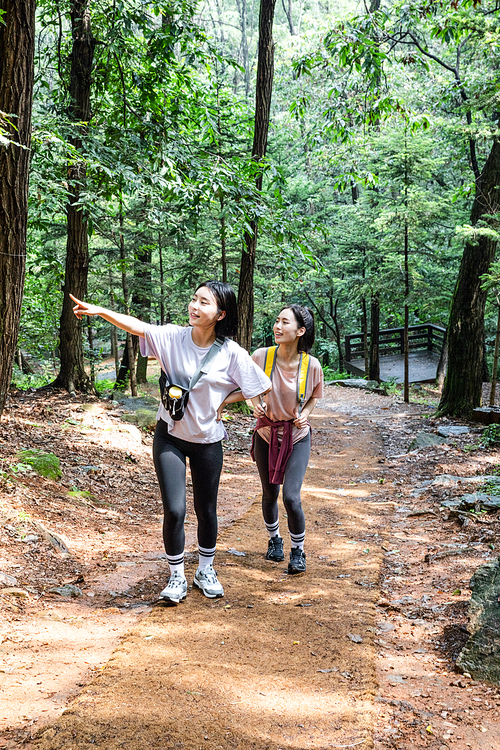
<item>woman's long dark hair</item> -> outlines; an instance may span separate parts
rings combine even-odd
[[[293,303],[282,308],[282,310],[288,309],[291,310],[295,318],[299,328],[303,327],[306,329],[304,334],[299,339],[297,343],[297,348],[298,352],[310,353],[315,339],[315,327],[314,314],[309,308]]]
[[[202,287],[208,288],[214,295],[219,312],[226,312],[225,317],[216,323],[215,328],[215,335],[218,337],[234,337],[237,333],[237,325],[238,321],[236,296],[232,287],[225,282],[213,280],[199,284],[196,291]]]

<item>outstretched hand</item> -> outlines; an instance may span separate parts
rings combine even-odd
[[[99,306],[89,304],[79,300],[71,294],[69,294],[70,298],[76,303],[73,311],[76,317],[81,320],[83,315],[94,316],[99,315],[102,310]]]

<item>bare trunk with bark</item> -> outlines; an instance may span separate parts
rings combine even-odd
[[[24,284],[28,209],[28,187],[31,135],[31,121],[34,66],[35,0],[3,0],[2,9],[6,11],[0,24],[0,118],[3,112],[11,115],[12,126],[8,127],[9,137],[19,145],[0,146],[0,415],[3,411],[11,381],[14,356],[16,352]]]
[[[479,233],[477,243],[466,242],[452,304],[448,329],[448,369],[438,410],[438,414],[465,417],[481,404],[483,369],[484,316],[487,293],[482,287],[481,276],[487,274],[495,255],[497,242],[488,235]],[[500,197],[498,187],[500,180],[500,142],[495,140],[482,172],[476,182],[476,192],[471,215],[471,224],[475,227],[480,220],[497,229],[497,222],[490,218],[500,210]]]
[[[85,189],[86,173],[86,165],[83,158],[68,163],[67,177],[69,188],[69,202],[67,208],[67,244],[63,307],[60,322],[60,371],[55,384],[71,392],[78,390],[87,391],[91,389],[91,383],[85,371],[82,332],[82,324],[74,315],[72,311],[73,304],[69,296],[70,292],[79,299],[84,299],[87,292],[87,285],[89,261],[87,216],[80,204],[81,196]],[[68,113],[70,121],[74,124],[75,133],[70,141],[77,152],[81,152],[91,114],[90,96],[95,40],[92,33],[89,0],[72,0],[71,11],[72,42],[69,91],[71,100]]]
[[[252,158],[257,162],[261,161],[266,154],[274,73],[274,54],[273,25],[275,5],[276,0],[261,0],[259,20],[259,47],[257,73],[254,136],[252,154]],[[238,304],[238,339],[241,346],[250,351],[253,327],[254,303],[253,283],[256,255],[258,228],[258,222],[256,218],[250,221],[251,231],[244,234],[244,246],[241,259]],[[255,181],[258,192],[262,189],[262,174],[260,171]]]

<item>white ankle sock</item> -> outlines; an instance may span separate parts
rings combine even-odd
[[[173,574],[175,572],[179,573],[185,577],[184,560],[184,551],[182,554],[175,556],[167,556],[167,560],[169,565],[170,570],[170,574]]]
[[[211,549],[203,548],[199,546],[198,551],[199,549],[199,561],[198,566],[200,570],[214,564],[213,563],[216,551],[216,547]]]
[[[290,533],[291,543],[292,548],[296,547],[302,550],[304,549],[305,532],[303,532],[303,533],[295,535]]]

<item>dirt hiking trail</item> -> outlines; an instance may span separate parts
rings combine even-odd
[[[0,453],[5,466],[14,464],[17,449],[44,446],[61,457],[62,479],[56,482],[22,472],[0,486],[3,541],[2,571],[18,578],[17,588],[0,590],[0,749],[79,750],[90,748],[138,750],[304,750],[308,748],[374,748],[378,750],[500,750],[500,689],[457,674],[453,664],[466,639],[468,582],[476,567],[499,556],[496,547],[500,522],[495,517],[478,519],[465,528],[448,519],[440,501],[464,490],[439,484],[439,476],[490,474],[500,463],[500,452],[471,450],[477,427],[468,436],[428,449],[407,451],[417,430],[435,430],[440,420],[429,420],[427,403],[403,405],[397,398],[331,387],[312,416],[313,448],[303,490],[306,530],[307,574],[293,577],[286,574],[289,543],[282,504],[279,519],[287,553],[284,564],[264,560],[267,541],[260,510],[260,483],[248,453],[252,419],[240,415],[229,421],[219,505],[220,533],[215,565],[226,597],[211,601],[191,586],[186,601],[176,607],[151,606],[168,577],[160,536],[160,503],[151,460],[151,434],[124,426],[115,407],[99,401],[89,404],[56,393],[45,402],[22,395],[0,423]],[[74,554],[61,557],[35,532],[42,522],[62,534]],[[188,485],[187,572],[191,580],[196,567],[194,514]],[[81,586],[81,598],[63,597],[53,588],[56,583]]]
[[[247,514],[220,537],[216,566],[225,590],[225,598],[210,601],[192,587],[185,602],[176,607],[157,607],[128,633],[104,669],[34,746],[38,748],[94,748],[140,750],[176,748],[205,749],[371,747],[373,696],[376,691],[373,651],[374,647],[376,586],[382,557],[379,544],[373,545],[378,511],[364,485],[353,484],[361,469],[352,465],[362,454],[368,472],[377,470],[377,446],[368,442],[344,448],[337,434],[339,425],[328,411],[319,410],[313,415],[314,447],[302,498],[308,521],[306,576],[287,576],[285,563],[268,563],[262,555],[267,546],[258,499]],[[194,575],[196,564],[194,554],[188,564],[189,574]],[[336,536],[341,528],[350,538]],[[282,531],[286,530],[286,518],[281,518]]]

